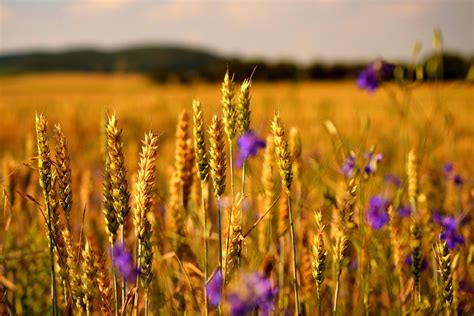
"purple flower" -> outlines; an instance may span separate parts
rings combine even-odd
[[[255,132],[251,130],[249,130],[239,137],[237,144],[239,149],[238,154],[236,160],[236,166],[240,168],[245,160],[249,157],[257,155],[258,150],[266,147],[266,143],[263,139],[259,138]]]
[[[369,175],[373,174],[376,170],[378,165],[381,161],[383,158],[383,154],[381,153],[373,155],[375,154],[371,152],[367,152],[366,155],[367,163],[364,169],[365,173],[368,175]]]
[[[445,164],[443,168],[444,173],[446,178],[450,178],[449,177],[452,172],[454,168],[453,163],[449,162]]]
[[[449,249],[454,249],[459,244],[464,244],[464,239],[462,235],[457,232],[457,228],[459,225],[459,221],[452,216],[444,216],[437,212],[433,212],[432,217],[433,221],[441,226],[443,230],[440,236],[441,240],[446,240],[447,245]]]
[[[463,245],[465,241],[462,235],[459,234],[454,230],[445,229],[441,234],[440,236],[441,240],[446,240],[446,243],[449,249],[455,249],[458,244]]]
[[[351,177],[354,171],[356,159],[354,154],[352,152],[346,159],[346,160],[342,166],[341,166],[340,170],[345,176],[346,177]]]
[[[218,268],[211,276],[206,285],[205,285],[210,304],[213,306],[217,306],[220,302],[222,297],[223,281],[222,272],[220,268]]]
[[[460,188],[463,184],[463,180],[461,176],[459,175],[461,174],[457,174],[453,177],[453,181],[456,187]]]
[[[351,271],[353,271],[357,269],[358,265],[357,259],[356,258],[352,258],[348,266],[348,269]]]
[[[258,308],[263,315],[269,315],[275,306],[274,301],[277,294],[278,290],[273,287],[271,281],[258,273],[253,273],[251,274],[244,274],[239,281],[239,286],[234,290],[229,291],[226,297],[230,308],[231,315],[236,316],[247,315]]]
[[[426,270],[427,269],[429,265],[427,260],[424,258],[422,258],[421,268],[422,270]],[[406,265],[411,266],[412,264],[412,256],[413,255],[409,254],[406,256],[405,263]]]
[[[369,224],[373,229],[378,230],[382,227],[388,222],[389,218],[387,211],[389,206],[390,202],[381,196],[382,195],[372,196],[369,202],[369,205],[366,211],[366,218]]]
[[[398,209],[398,215],[401,217],[405,217],[410,216],[412,211],[410,206],[406,205],[405,206],[401,205]]]
[[[443,219],[443,215],[439,212],[433,212],[432,215],[432,220],[436,223],[441,224],[441,223]]]
[[[359,75],[357,81],[357,86],[361,89],[365,89],[370,92],[372,92],[376,90],[383,79],[389,76],[394,72],[395,66],[384,61],[379,59],[372,63],[367,66]]]
[[[401,186],[401,181],[399,177],[394,174],[393,174],[390,173],[385,176],[384,181],[387,183],[392,183],[394,186],[399,187]]]
[[[113,262],[119,272],[128,283],[135,283],[136,279],[140,272],[133,260],[132,256],[126,249],[124,243],[116,243],[112,249],[112,256]]]
[[[463,278],[459,283],[459,290],[462,292],[473,294],[474,294],[474,286],[468,284],[468,282],[465,277],[464,280]]]

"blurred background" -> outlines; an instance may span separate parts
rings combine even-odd
[[[108,0],[0,0],[0,75],[30,72],[62,72],[141,73],[157,82],[173,82],[220,81],[228,64],[239,79],[249,75],[257,65],[253,80],[260,81],[339,80],[353,78],[370,61],[381,58],[404,65],[413,61],[412,48],[418,41],[417,55],[421,64],[428,65],[433,56],[431,37],[433,29],[441,30],[444,38],[444,80],[465,79],[473,60],[474,26],[474,0],[399,1],[339,0],[309,1],[192,1]]]

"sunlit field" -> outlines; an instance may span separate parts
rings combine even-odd
[[[0,77],[0,147],[2,203],[0,221],[0,314],[43,315],[51,312],[50,286],[55,288],[54,313],[92,314],[209,315],[282,315],[296,312],[307,315],[392,315],[419,314],[473,315],[474,311],[474,249],[473,242],[474,182],[474,85],[462,82],[383,84],[374,92],[359,89],[354,81],[333,82],[253,83],[250,89],[250,132],[244,127],[229,138],[228,129],[231,124],[224,98],[236,112],[245,96],[240,93],[241,82],[235,82],[234,98],[229,98],[229,84],[157,85],[143,76],[60,73]],[[195,131],[200,119],[192,104],[198,98],[202,106],[204,143],[197,141]],[[51,285],[51,260],[53,256],[55,284]],[[236,114],[235,125],[242,126],[242,117]],[[53,131],[60,123],[62,134]]]

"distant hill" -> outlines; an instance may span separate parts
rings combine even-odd
[[[116,51],[103,51],[95,49],[79,49],[56,52],[48,51],[36,51],[16,54],[0,55],[0,74],[11,73],[57,71],[72,71],[109,72],[120,71],[150,73],[158,71],[173,72],[185,70],[200,70],[220,62],[221,58],[211,53],[200,50],[180,47],[164,46],[141,46],[114,50]]]
[[[102,50],[91,48],[84,48],[59,51],[35,51],[0,55],[0,75],[16,74],[30,72],[70,71],[89,72],[125,72],[144,73],[156,82],[167,82],[171,81],[185,83],[196,81],[220,81],[227,67],[235,73],[237,81],[249,76],[256,67],[253,79],[257,81],[340,80],[355,78],[362,69],[366,66],[367,62],[342,62],[326,63],[317,61],[305,66],[290,60],[271,62],[264,60],[245,60],[239,57],[221,56],[205,50],[176,46],[150,45],[144,45],[113,50]],[[422,63],[424,72],[429,75],[424,77],[426,81],[434,78],[451,80],[464,79],[474,61],[472,57],[466,58],[455,53],[448,53],[442,56],[441,64],[435,55],[428,56]],[[406,74],[410,74],[408,65],[403,65]]]

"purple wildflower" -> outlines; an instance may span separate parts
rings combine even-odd
[[[439,212],[433,212],[432,215],[432,219],[435,223],[440,224],[441,224],[443,219],[443,215]]]
[[[449,249],[455,249],[458,244],[463,245],[465,241],[462,235],[459,234],[454,230],[445,229],[441,234],[440,237],[442,240],[446,240],[447,245]]]
[[[354,172],[356,159],[354,154],[352,152],[346,159],[344,163],[341,167],[340,170],[345,176],[346,177],[351,177],[353,173]]]
[[[396,187],[400,187],[401,185],[401,181],[399,177],[394,174],[390,173],[385,176],[384,181],[387,183],[391,183]]]
[[[220,303],[222,296],[223,281],[222,272],[220,268],[218,268],[211,276],[206,285],[205,286],[207,291],[207,295],[209,299],[209,301],[212,306],[216,306]]]
[[[473,294],[474,294],[474,286],[467,283],[469,282],[464,277],[459,283],[459,290],[462,292]]]
[[[371,152],[368,152],[366,153],[367,163],[364,169],[364,170],[367,175],[369,175],[373,174],[376,170],[378,165],[381,161],[383,158],[383,154],[381,153],[373,155],[375,154]]]
[[[421,268],[422,270],[426,270],[427,269],[429,265],[427,260],[424,258],[422,258]],[[413,255],[409,254],[406,256],[405,263],[406,265],[411,266],[412,264],[412,256]]]
[[[256,155],[259,149],[262,149],[266,147],[266,144],[264,140],[258,137],[258,135],[254,131],[250,130],[238,138],[237,144],[239,149],[236,161],[236,166],[240,168],[245,160],[249,157]]]
[[[464,244],[464,239],[462,235],[457,232],[457,228],[459,225],[459,221],[452,216],[444,216],[437,212],[433,212],[432,217],[433,221],[441,226],[443,230],[440,236],[442,240],[446,240],[447,245],[449,249],[454,249],[459,244]]]
[[[383,79],[389,76],[394,72],[395,66],[386,62],[382,60],[378,60],[368,65],[359,75],[357,81],[357,86],[361,89],[365,89],[370,92],[375,91],[378,87]]]
[[[463,180],[461,176],[459,175],[461,174],[456,174],[455,176],[454,174],[453,181],[456,187],[460,188],[463,184]]]
[[[401,217],[406,217],[411,215],[412,210],[410,206],[408,205],[400,205],[398,209],[398,215]]]
[[[278,290],[274,288],[270,280],[258,273],[251,274],[244,274],[241,278],[238,289],[230,291],[226,297],[230,308],[231,314],[235,316],[247,315],[258,308],[263,315],[269,315],[274,308],[274,300],[277,294]]]
[[[356,258],[352,258],[348,266],[348,268],[350,271],[354,271],[356,270],[358,266],[358,262]]]
[[[373,229],[378,230],[382,227],[389,221],[389,217],[387,212],[390,202],[380,195],[370,197],[369,205],[366,211],[366,218],[370,225]]]
[[[453,163],[449,162],[445,164],[443,168],[444,174],[446,178],[450,178],[449,177],[452,172],[454,168]]]
[[[133,260],[132,256],[126,249],[124,243],[116,243],[112,249],[112,258],[115,265],[119,272],[128,283],[135,283],[136,279],[140,272]]]

